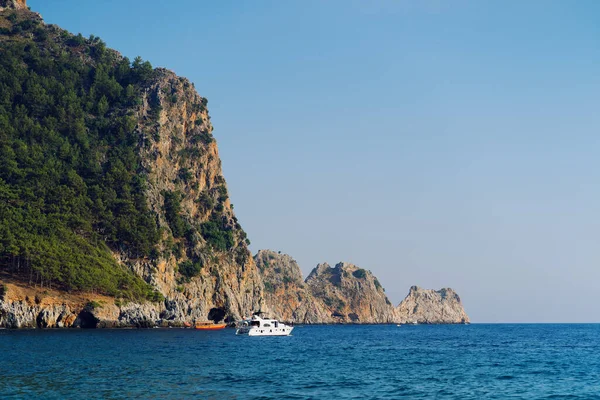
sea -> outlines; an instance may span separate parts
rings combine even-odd
[[[234,328],[210,332],[188,329],[106,330],[0,330],[0,399],[11,399],[337,399],[600,399],[600,324],[473,324],[468,325],[356,325],[296,326],[291,337],[258,337],[236,336]]]

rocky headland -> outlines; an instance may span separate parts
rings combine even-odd
[[[468,323],[459,298],[450,288],[437,292],[414,289],[398,308],[391,304],[380,282],[371,272],[351,264],[318,265],[305,280],[297,263],[289,256],[265,250],[252,257],[247,236],[233,211],[205,98],[199,95],[191,81],[163,68],[155,68],[138,57],[133,62],[110,48],[98,37],[74,35],[54,25],[45,24],[40,15],[29,10],[24,0],[0,0],[0,88],[0,255],[0,328],[126,327],[181,326],[186,323],[205,320],[233,322],[259,309],[285,321],[308,323],[386,323],[412,321],[423,323]]]
[[[304,281],[299,265],[291,256],[268,250],[260,250],[254,258],[260,272],[265,289],[265,301],[267,309],[273,315],[286,321],[307,324],[356,323],[386,323],[455,324],[468,323],[469,319],[457,294],[451,289],[443,289],[439,291],[421,289],[415,286],[411,288],[407,297],[396,307],[391,303],[378,279],[369,271],[352,264],[341,262],[332,267],[325,263],[317,265]]]
[[[310,323],[316,321],[331,322],[330,312],[321,301],[314,296],[304,281],[300,267],[291,256],[268,250],[261,250],[253,257],[259,270],[264,286],[265,311],[277,318],[290,322]]]
[[[324,304],[329,313],[329,322],[344,323],[392,323],[398,320],[394,307],[385,294],[384,290],[376,277],[369,271],[348,263],[341,262],[332,267],[325,263],[319,264],[313,269],[306,279],[306,285],[314,296]]]
[[[0,228],[12,231],[11,235],[0,233],[0,279],[4,293],[0,300],[0,327],[42,327],[79,326],[76,316],[85,311],[107,326],[136,326],[144,318],[154,324],[180,324],[186,321],[234,320],[262,307],[263,284],[248,248],[249,240],[233,212],[205,99],[199,95],[190,81],[162,68],[153,69],[149,63],[137,58],[133,63],[95,37],[85,38],[44,23],[39,14],[29,11],[24,0],[0,0],[0,52],[14,58],[1,72],[16,79],[12,62],[22,64],[32,72],[21,79],[36,82],[38,93],[69,91],[72,82],[61,81],[62,76],[80,77],[80,94],[74,93],[71,108],[59,113],[74,112],[74,126],[57,127],[53,116],[44,117],[37,114],[40,109],[56,110],[54,97],[35,98],[21,95],[19,86],[7,92],[2,114],[17,126],[16,106],[25,112],[25,124],[50,123],[60,149],[42,148],[50,154],[64,153],[69,179],[64,185],[78,185],[86,206],[79,218],[82,227],[65,226],[65,236],[75,234],[72,247],[38,234],[31,226],[12,219],[15,214],[31,219],[28,206],[9,199],[7,208],[0,207]],[[20,198],[33,182],[18,179],[4,169],[0,174],[0,183],[8,182],[8,198]],[[73,165],[82,142],[91,151],[88,165]],[[106,296],[91,310],[86,305],[96,292]],[[95,169],[102,185],[85,180],[90,168]],[[106,138],[82,137],[87,125]],[[9,133],[11,148],[19,146],[20,131]],[[45,71],[56,74],[50,81],[38,78]],[[87,260],[86,268],[77,273],[79,260]],[[70,137],[72,129],[82,129],[79,137]],[[120,152],[109,153],[111,139]],[[73,300],[67,294],[78,292],[82,298]],[[3,160],[13,165],[20,166],[21,160]],[[23,295],[20,288],[29,288],[29,295]],[[38,194],[50,203],[49,194]],[[32,246],[38,246],[39,250],[31,256]],[[56,211],[41,209],[42,214]],[[47,301],[35,302],[36,296]]]

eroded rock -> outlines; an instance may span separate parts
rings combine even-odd
[[[423,289],[416,286],[412,286],[407,296],[399,305],[397,309],[401,323],[438,324],[453,324],[470,323],[469,318],[465,311],[460,298],[454,290],[449,288],[445,288],[437,291],[429,289]]]

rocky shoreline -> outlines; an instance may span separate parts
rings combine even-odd
[[[179,328],[195,321],[210,319],[217,321],[224,320],[233,325],[236,319],[225,316],[225,310],[213,309],[205,316],[190,311],[178,318],[173,311],[174,304],[168,300],[158,303],[139,303],[133,302],[121,303],[119,299],[92,293],[68,293],[55,290],[31,287],[17,281],[6,282],[4,277],[0,292],[0,328],[13,329],[92,328]],[[373,297],[383,293],[367,294],[360,292],[333,297],[328,284],[315,284],[312,274],[313,285],[323,292],[313,294],[308,285],[283,292],[279,291],[270,296],[268,289],[264,309],[269,315],[286,322],[311,325],[358,324],[464,324],[470,322],[458,295],[451,289],[443,289],[439,291],[427,290],[412,286],[408,295],[396,308],[385,297],[375,308]],[[347,269],[358,271],[357,267],[350,264],[339,264],[333,268],[321,263],[316,269],[318,275],[325,274],[330,280],[330,274]],[[304,297],[304,301],[290,305],[290,300]],[[344,310],[340,309],[340,302],[344,302]],[[351,295],[358,295],[353,300]]]

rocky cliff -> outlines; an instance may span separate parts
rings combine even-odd
[[[148,185],[147,194],[151,208],[156,214],[164,233],[160,245],[162,257],[152,262],[128,259],[125,255],[119,253],[119,259],[152,284],[166,297],[164,313],[165,318],[179,320],[215,318],[211,311],[235,319],[261,307],[262,284],[245,242],[246,236],[232,210],[221,168],[221,163],[205,103],[188,80],[160,68],[142,94],[142,104],[136,111],[140,136],[142,161],[148,171]],[[179,197],[182,220],[189,225],[185,237],[177,237],[165,207],[165,195]],[[179,267],[192,264],[200,268],[198,275],[184,280]],[[155,120],[148,116],[153,113],[159,117]],[[208,228],[214,228],[216,232],[209,232]],[[230,243],[220,243],[221,239]]]
[[[300,267],[294,259],[288,255],[268,250],[261,250],[253,257],[259,270],[264,283],[265,302],[269,312],[272,316],[288,322],[313,323],[320,323],[333,322],[331,313],[320,299],[315,298],[304,281]]]
[[[190,81],[164,69],[158,69],[141,94],[142,104],[136,111],[142,162],[148,172],[147,198],[164,233],[159,245],[162,257],[154,261],[128,259],[125,254],[119,254],[119,258],[147,281],[151,282],[166,297],[164,313],[165,318],[179,320],[214,318],[215,313],[235,319],[261,307],[262,283],[247,246],[246,236],[232,210],[217,148],[204,98],[199,96]],[[178,214],[187,226],[184,235],[177,234],[164,203],[168,196],[177,196],[181,210]],[[187,278],[181,274],[180,267],[193,268],[200,268],[198,275]]]
[[[72,327],[85,328],[149,327],[156,326],[183,326],[182,320],[170,320],[162,318],[160,308],[150,302],[138,304],[132,303],[122,304],[113,297],[90,293],[68,293],[61,291],[31,287],[19,282],[6,283],[6,278],[0,290],[0,326],[11,329],[32,328],[68,328]]]
[[[460,298],[456,292],[448,287],[437,291],[428,289],[423,289],[416,286],[412,286],[407,296],[399,305],[397,309],[398,315],[401,323],[438,324],[460,324],[469,323],[470,321],[464,309]]]
[[[259,270],[265,286],[265,303],[273,316],[288,321],[311,324],[320,323],[393,323],[450,324],[468,323],[469,319],[458,296],[452,289],[426,290],[413,286],[407,297],[395,308],[387,297],[378,279],[369,271],[347,263],[339,263],[333,268],[324,263],[314,268],[304,282],[300,267],[291,256],[261,249],[254,258]]]
[[[263,285],[248,247],[248,240],[232,209],[207,108],[207,100],[199,95],[190,81],[162,68],[153,69],[138,59],[132,64],[117,52],[106,48],[99,38],[73,35],[53,25],[45,25],[38,14],[28,11],[24,0],[0,0],[0,46],[8,48],[16,59],[22,50],[33,54],[31,62],[40,63],[41,72],[70,68],[76,73],[89,69],[92,81],[83,80],[78,91],[68,96],[82,96],[71,108],[82,107],[77,116],[81,121],[77,139],[52,152],[64,152],[70,163],[80,147],[97,157],[97,164],[84,167],[100,175],[104,185],[114,185],[97,197],[98,185],[92,187],[81,171],[74,167],[64,185],[76,184],[87,198],[87,206],[106,210],[106,216],[90,223],[82,222],[67,235],[76,234],[74,241],[84,243],[100,254],[108,249],[114,271],[124,270],[147,283],[156,292],[146,300],[127,295],[133,281],[125,276],[117,290],[101,288],[92,292],[78,291],[75,298],[68,293],[64,266],[56,265],[51,269],[34,264],[26,249],[8,242],[0,244],[0,282],[3,294],[0,299],[0,326],[17,327],[105,326],[176,325],[197,320],[234,320],[266,306],[263,302]],[[56,90],[56,81],[45,81],[33,74],[27,80],[39,81],[36,98],[20,95],[21,86],[15,86],[15,99],[25,102],[19,109],[28,121],[36,121],[36,112],[55,101],[55,97],[39,97]],[[155,237],[144,238],[144,230],[130,226],[127,218],[119,219],[119,213],[135,215],[137,209],[149,216],[144,223],[157,233]],[[123,150],[114,157],[106,139],[90,150],[90,144],[95,138],[85,139],[86,124],[112,139]],[[6,107],[0,109],[9,122],[16,114],[16,101],[6,98]],[[43,261],[46,252],[50,245],[42,244],[35,254]],[[0,209],[2,220],[9,221],[11,210]],[[53,134],[60,129],[51,118],[40,120],[52,124]],[[75,79],[71,72],[67,71],[55,79]],[[20,190],[18,181],[6,190]],[[127,162],[136,167],[135,171],[126,171]],[[77,288],[77,281],[69,278],[69,286]],[[99,302],[94,302],[99,292],[105,294]],[[111,210],[106,204],[109,200],[115,205]],[[68,136],[73,128],[67,127],[64,134]],[[20,165],[18,161],[13,164],[17,173]],[[104,239],[106,246],[97,244]],[[65,136],[62,141],[74,140]],[[112,121],[120,121],[111,128]],[[106,120],[101,128],[95,127]]]
[[[254,258],[264,282],[265,290],[265,302],[273,315],[287,321],[306,323],[388,323],[397,321],[396,311],[385,294],[381,285],[371,272],[347,263],[340,263],[332,268],[327,264],[319,264],[309,275],[305,281],[302,280],[302,274],[299,266],[290,256],[267,250],[260,250]]]
[[[383,288],[376,277],[369,271],[348,263],[341,262],[332,268],[327,263],[320,264],[314,268],[307,278],[306,283],[313,296],[323,302],[330,315],[330,322],[349,323],[393,323],[398,319],[394,308],[385,293]]]

